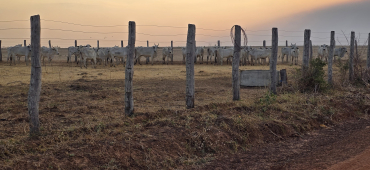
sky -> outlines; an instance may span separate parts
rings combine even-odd
[[[3,2],[0,8],[0,37],[3,46],[12,46],[18,44],[23,44],[23,38],[30,42],[30,16],[39,14],[41,19],[41,45],[46,46],[50,39],[53,46],[67,47],[74,45],[74,40],[78,39],[78,44],[95,46],[98,39],[101,47],[108,47],[120,44],[121,39],[127,46],[128,30],[128,21],[136,21],[136,46],[146,46],[147,39],[151,46],[159,43],[159,46],[170,46],[170,41],[174,40],[174,46],[186,46],[187,24],[196,24],[196,37],[197,45],[202,46],[215,45],[218,39],[222,45],[231,45],[230,28],[234,25],[239,25],[246,31],[248,38],[248,45],[261,45],[263,40],[267,41],[267,45],[271,45],[271,28],[276,26],[279,30],[279,45],[285,45],[285,39],[292,43],[303,44],[303,32],[306,28],[312,31],[312,39],[314,44],[329,44],[330,31],[336,30],[338,41],[347,45],[345,38],[352,31],[364,34],[360,39],[366,41],[367,33],[370,28],[370,23],[367,18],[370,14],[370,0],[313,0],[309,1],[293,0],[170,0],[106,0],[102,1],[94,0],[32,0],[14,0]]]

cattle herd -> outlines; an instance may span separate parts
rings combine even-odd
[[[115,46],[110,48],[93,48],[89,45],[83,46],[81,45],[76,47],[72,46],[68,48],[67,62],[71,62],[71,57],[73,54],[77,58],[79,58],[78,63],[82,69],[82,63],[86,69],[87,67],[86,63],[88,59],[93,63],[93,67],[96,67],[97,62],[104,63],[104,65],[110,64],[110,66],[115,66],[121,62],[124,64],[128,54],[128,48]],[[224,47],[213,46],[209,47],[196,47],[194,62],[196,63],[198,59],[202,65],[203,63],[203,57],[207,54],[207,63],[218,63],[222,65],[225,57],[228,61],[232,59],[234,51],[233,47]],[[245,65],[249,64],[253,65],[256,63],[261,64],[265,64],[267,63],[266,59],[270,58],[271,54],[271,48],[262,47],[260,48],[253,48],[249,46],[242,48],[240,65]],[[16,60],[20,61],[20,57],[25,56],[26,65],[30,57],[31,51],[30,46],[22,46],[21,44],[8,48],[8,54],[7,61],[10,61],[10,64],[16,63]],[[155,44],[151,47],[135,47],[135,64],[140,62],[140,57],[145,57],[147,62],[150,61],[153,66],[154,58],[157,57],[159,43],[158,45]],[[281,55],[279,55],[283,63],[286,56],[286,62],[298,64],[299,49],[295,44],[291,44],[291,46],[281,48]],[[59,55],[58,47],[41,47],[40,54],[45,66],[45,58],[47,58],[50,64],[54,55]],[[170,59],[173,63],[173,48],[169,47],[164,47],[162,51],[162,57],[163,63],[169,63]],[[326,44],[319,46],[317,57],[323,60],[327,60],[329,48]],[[346,47],[335,48],[334,55],[334,61],[336,56],[342,58],[347,52]],[[186,48],[182,48],[183,62],[185,64],[186,52]]]

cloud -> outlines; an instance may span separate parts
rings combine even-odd
[[[367,35],[370,31],[370,23],[368,17],[370,14],[370,0],[343,4],[301,13],[278,19],[274,21],[263,24],[254,28],[255,29],[270,29],[276,26],[279,30],[279,39],[282,41],[289,40],[293,43],[303,44],[303,39],[304,29],[311,29],[312,40],[314,44],[322,44],[324,43],[329,44],[330,31],[336,31],[336,40],[343,44],[348,44],[342,32],[343,30],[348,38],[351,31],[355,31],[357,36],[361,35],[360,43],[366,42]],[[286,32],[291,31],[293,32]]]

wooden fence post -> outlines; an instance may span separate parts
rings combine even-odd
[[[77,40],[75,40],[75,47],[77,47]],[[77,62],[77,55],[75,55],[75,62]]]
[[[309,43],[310,48],[309,53],[309,61],[313,60],[312,59],[313,51],[312,46],[312,42],[310,39],[310,45]]]
[[[0,41],[0,62],[2,62],[2,56],[1,43],[1,39]]]
[[[283,86],[287,84],[287,76],[286,69],[281,69],[283,70],[280,70],[281,84]]]
[[[217,66],[219,60],[218,57],[218,53],[217,52],[219,51],[216,51],[215,58],[215,62]],[[220,48],[220,40],[218,40],[217,45],[218,43],[218,48]]]
[[[30,86],[28,96],[28,111],[30,122],[30,134],[31,136],[39,134],[39,103],[40,99],[41,85],[42,81],[41,80],[42,76],[41,73],[40,46],[40,34],[41,30],[40,21],[40,17],[39,15],[35,15],[30,17],[31,27],[31,52],[32,50],[31,56],[32,54],[31,61],[32,64],[31,69],[31,75]]]
[[[123,40],[121,40],[121,47],[123,47]]]
[[[97,40],[97,49],[99,49],[99,40]]]
[[[349,80],[352,82],[354,79],[354,66],[353,62],[354,54],[354,45],[355,37],[355,33],[353,30],[351,33],[350,48],[349,64]]]
[[[239,25],[235,25],[235,33],[234,46],[234,50],[232,62],[232,78],[233,96],[233,100],[240,100],[240,76],[239,67],[240,61],[241,43],[241,28]]]
[[[195,96],[194,97],[195,89],[194,72],[194,68],[195,48],[195,34],[196,30],[195,25],[191,24],[188,24],[187,44],[186,45],[186,92],[186,107],[187,109],[194,108],[194,104]]]
[[[276,28],[272,28],[272,49],[271,53],[270,70],[271,77],[270,92],[276,94],[277,94],[276,87],[277,81],[276,83],[277,78],[277,74],[276,67],[277,63],[278,45],[278,29]]]
[[[328,60],[328,84],[331,86],[333,86],[333,79],[332,81],[333,75],[332,75],[333,73],[333,69],[332,69],[334,53],[335,45],[335,31],[331,31],[330,42],[330,46]]]
[[[133,84],[134,64],[135,47],[136,35],[136,25],[134,21],[130,21],[129,24],[129,31],[128,50],[128,54],[126,63],[125,76],[125,113],[127,116],[131,116],[134,112],[133,90]]]
[[[173,65],[173,41],[171,39],[171,61]]]
[[[266,47],[266,42],[267,41],[263,40],[263,47]]]
[[[26,40],[24,40],[24,47],[28,46],[26,44]],[[25,56],[25,61],[27,66],[27,56]]]
[[[146,63],[147,65],[150,61],[149,57],[147,57],[146,59]],[[149,41],[147,39],[147,47],[149,47]],[[153,58],[153,60],[154,60],[154,59]]]
[[[367,59],[367,67],[365,68],[369,69],[370,67],[370,34],[369,32],[368,39],[368,44]],[[0,39],[0,43],[1,45],[1,41]]]
[[[310,29],[305,29],[304,34],[304,46],[303,57],[302,74],[305,76],[308,69],[309,63],[309,46],[311,31]]]

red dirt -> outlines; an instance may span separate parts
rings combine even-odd
[[[360,120],[353,120],[333,127],[325,128],[313,132],[301,138],[295,138],[282,141],[278,143],[273,143],[261,145],[250,150],[244,153],[220,157],[207,165],[204,169],[272,169],[276,170],[285,169],[325,169],[335,164],[332,168],[333,170],[350,169],[356,169],[357,166],[360,169],[369,169],[370,149],[370,121],[363,119]],[[356,157],[344,162],[337,164],[339,162],[350,158],[356,156]],[[364,152],[363,152],[366,148],[368,149]]]

